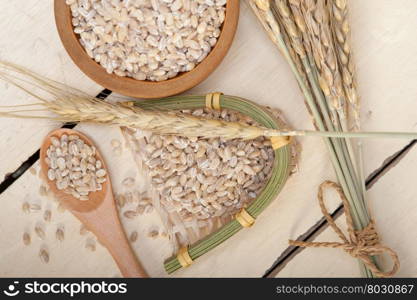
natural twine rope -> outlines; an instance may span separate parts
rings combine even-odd
[[[308,242],[289,240],[290,245],[302,247],[315,247],[338,248],[342,249],[353,257],[361,260],[373,273],[376,277],[392,277],[399,269],[400,263],[397,255],[391,248],[381,245],[378,235],[375,229],[375,225],[372,219],[368,226],[361,230],[354,230],[352,218],[349,204],[340,186],[332,181],[325,181],[319,186],[318,199],[321,210],[327,221],[343,242]],[[329,213],[324,203],[323,191],[327,188],[331,188],[335,189],[341,198],[343,203],[349,237],[349,240],[346,236],[336,224],[334,220]],[[372,256],[380,255],[384,253],[388,254],[391,258],[393,262],[393,266],[391,270],[387,272],[384,272],[379,269],[371,258]]]

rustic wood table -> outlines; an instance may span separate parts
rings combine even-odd
[[[45,135],[62,124],[46,121],[0,119],[0,204],[0,276],[66,276],[112,277],[121,275],[107,250],[98,244],[95,252],[85,249],[86,241],[95,239],[91,234],[80,235],[80,223],[68,212],[58,212],[56,203],[39,194],[40,182],[39,175],[38,150]],[[323,219],[316,200],[317,188],[322,181],[335,178],[323,141],[316,138],[301,138],[302,151],[297,173],[292,176],[279,196],[261,216],[250,230],[244,230],[185,269],[174,273],[173,277],[261,277],[266,275],[280,277],[335,277],[360,275],[357,261],[341,251],[333,249],[301,249],[289,247],[288,238],[299,238],[311,241],[334,241],[338,238]],[[416,95],[417,61],[417,2],[413,0],[350,0],[354,51],[358,69],[360,94],[362,99],[363,130],[383,130],[417,131]],[[217,91],[254,100],[258,103],[281,109],[292,127],[302,129],[312,129],[312,123],[306,111],[301,93],[288,67],[268,38],[245,2],[242,1],[239,27],[232,49],[219,68],[204,82],[189,92],[201,94]],[[417,232],[414,228],[417,221],[417,192],[414,181],[417,176],[417,155],[413,140],[364,140],[364,158],[369,198],[383,243],[396,250],[402,263],[398,276],[417,276]],[[98,95],[103,89],[81,73],[71,61],[62,46],[55,28],[52,1],[29,0],[1,1],[0,8],[3,16],[0,20],[0,59],[20,64],[43,75]],[[162,262],[173,253],[166,238],[150,239],[145,236],[150,225],[162,225],[157,213],[124,222],[126,231],[139,230],[139,240],[132,246],[151,277],[166,277]],[[124,140],[119,129],[88,125],[77,125],[76,129],[83,131],[97,142],[109,166],[116,194],[122,190],[121,180],[127,176],[136,176],[139,190],[145,188],[129,151],[125,148],[120,156],[112,155],[111,139]],[[26,214],[20,209],[26,200],[52,210],[52,221],[45,225],[46,237],[42,241],[32,234],[32,244],[23,246],[22,235],[25,230],[33,230],[34,225],[43,221],[41,212]],[[33,100],[13,87],[0,82],[0,105],[29,103]],[[42,263],[38,256],[40,247],[46,247],[50,254],[49,264]],[[62,243],[55,240],[56,226],[65,226],[65,239]],[[334,196],[329,207],[337,216],[340,211],[340,201]],[[343,223],[343,215],[337,221]]]

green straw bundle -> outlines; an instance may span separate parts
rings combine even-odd
[[[272,174],[260,195],[245,209],[253,218],[257,218],[260,214],[276,197],[284,185],[289,175],[291,168],[291,146],[288,145],[275,150],[275,158],[272,170]],[[221,95],[220,98],[220,107],[223,108],[237,111],[250,117],[266,128],[280,130],[279,123],[265,108],[261,107],[250,101],[238,97]],[[205,107],[205,96],[179,96],[169,98],[134,102],[134,105],[144,110],[152,110],[164,111],[190,109],[195,109]],[[232,220],[220,229],[194,244],[188,247],[188,252],[192,260],[196,259],[219,245],[235,234],[243,228],[241,224],[236,220]],[[165,262],[165,269],[169,274],[183,267],[175,254]]]

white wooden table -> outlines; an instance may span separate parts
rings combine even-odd
[[[189,268],[176,272],[171,276],[190,277],[262,277],[280,256],[280,261],[272,276],[301,276],[321,277],[359,276],[359,270],[356,261],[340,251],[332,249],[307,249],[286,257],[288,240],[316,230],[316,224],[322,217],[316,199],[317,188],[322,181],[335,179],[323,142],[315,138],[299,139],[303,149],[298,172],[290,179],[279,196],[261,216],[253,228],[241,232],[197,261]],[[416,54],[417,2],[413,0],[350,0],[351,8],[354,47],[359,75],[364,130],[394,130],[409,131],[417,129],[416,96],[417,61]],[[80,224],[71,214],[58,212],[56,204],[50,199],[39,194],[39,165],[36,161],[32,168],[24,173],[0,194],[1,211],[0,234],[0,276],[101,276],[105,277],[120,276],[118,269],[106,249],[99,245],[94,253],[85,249],[85,242],[94,236],[79,234]],[[204,82],[189,92],[202,94],[212,91],[218,91],[251,99],[259,103],[281,109],[292,127],[302,129],[312,129],[311,121],[304,106],[302,96],[288,67],[267,37],[244,1],[242,1],[240,22],[235,41],[230,52],[218,69]],[[81,73],[71,61],[60,43],[54,24],[52,1],[28,0],[1,1],[0,6],[3,16],[0,20],[0,58],[25,66],[41,74],[97,95],[103,89]],[[409,151],[389,167],[370,189],[368,194],[383,242],[398,251],[403,266],[397,276],[417,276],[417,236],[414,225],[417,220],[417,193],[414,182],[417,175],[417,151],[411,147]],[[13,173],[39,149],[43,137],[51,130],[61,125],[47,121],[0,119],[0,182]],[[148,226],[161,225],[158,215],[154,214],[124,223],[126,231],[139,230],[139,241],[132,246],[151,277],[166,277],[162,262],[172,254],[168,241],[162,238],[152,240],[145,237]],[[143,189],[141,178],[129,151],[125,149],[121,156],[114,156],[110,144],[111,139],[123,140],[119,129],[88,125],[78,125],[76,129],[81,130],[97,141],[108,163],[116,193],[122,190],[121,180],[127,176],[136,176],[137,189]],[[387,159],[405,147],[411,141],[401,140],[373,140],[364,142],[365,171],[367,175],[384,165]],[[36,239],[33,230],[34,225],[42,221],[42,213],[23,214],[21,207],[24,201],[41,204],[43,209],[52,209],[52,222],[44,225],[46,229],[46,240]],[[34,100],[0,81],[0,105],[29,103]],[[318,240],[334,240],[338,237],[324,225],[321,232],[313,236]],[[51,255],[49,264],[42,263],[38,257],[39,247],[46,247]],[[65,225],[65,242],[57,242],[54,235],[56,226]],[[22,233],[32,229],[32,245],[23,246]],[[334,211],[340,204],[336,197],[331,201],[330,210]]]

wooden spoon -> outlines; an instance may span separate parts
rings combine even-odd
[[[119,219],[113,195],[110,178],[107,172],[106,180],[102,185],[102,190],[94,192],[89,194],[89,200],[82,201],[62,191],[57,189],[55,181],[49,180],[47,174],[49,168],[45,160],[47,150],[51,144],[51,137],[54,136],[60,139],[63,134],[70,135],[76,135],[88,145],[93,146],[93,142],[87,137],[81,133],[74,130],[66,129],[60,129],[50,132],[44,141],[40,150],[40,161],[42,173],[49,186],[59,201],[79,219],[86,227],[90,231],[95,234],[98,239],[110,252],[124,277],[148,277],[145,271],[138,261],[129,244]],[[103,168],[107,171],[107,167],[103,158],[97,148],[96,153],[96,158],[102,162]]]

